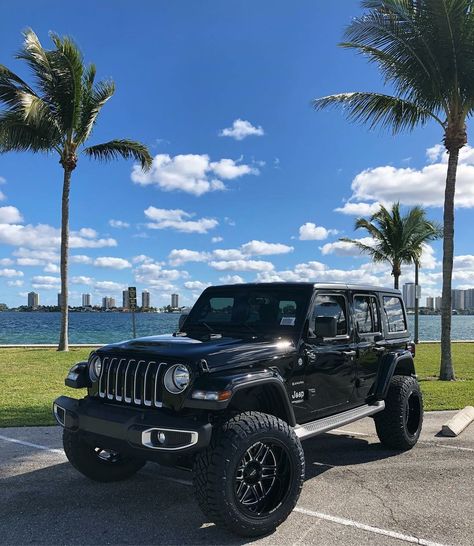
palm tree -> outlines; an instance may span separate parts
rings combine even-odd
[[[343,93],[324,97],[314,101],[315,109],[338,105],[344,107],[349,119],[365,123],[372,127],[378,126],[390,128],[395,133],[434,121],[439,124],[443,133],[444,144],[449,155],[445,188],[444,219],[442,311],[440,379],[447,380],[455,379],[451,356],[451,293],[454,246],[454,197],[459,151],[467,143],[466,118],[474,113],[474,0],[364,0],[361,5],[369,10],[353,20],[346,30],[343,47],[356,50],[378,66],[387,84],[393,85],[393,95],[380,93],[364,92]]]
[[[339,240],[356,245],[361,252],[370,255],[374,262],[390,263],[394,280],[394,288],[399,289],[399,278],[401,274],[401,268],[403,264],[419,264],[423,250],[423,244],[441,237],[442,231],[437,224],[428,220],[425,211],[420,207],[412,207],[405,216],[401,214],[399,203],[394,203],[390,211],[383,206],[368,219],[358,218],[355,223],[355,229],[365,229],[374,242],[368,243],[348,238],[343,238]]]
[[[119,157],[136,159],[144,169],[150,167],[152,159],[146,145],[130,140],[114,140],[90,146],[85,145],[94,127],[101,109],[114,93],[113,81],[95,81],[96,69],[93,64],[86,66],[80,51],[72,39],[50,34],[55,48],[51,50],[44,49],[35,33],[31,29],[24,32],[24,45],[15,58],[25,61],[33,74],[35,86],[31,86],[5,66],[0,65],[0,104],[4,107],[0,114],[0,152],[21,151],[57,153],[63,170],[61,225],[61,328],[58,350],[68,351],[68,258],[69,236],[69,198],[72,172],[76,169],[80,152],[93,159],[108,160]]]

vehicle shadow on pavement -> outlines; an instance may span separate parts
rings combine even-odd
[[[194,499],[192,488],[184,482],[191,480],[191,473],[171,470],[149,463],[129,481],[106,484],[93,482],[82,476],[68,463],[61,463],[1,479],[0,509],[3,530],[0,536],[0,544],[22,543],[45,544],[227,544],[243,545],[253,540],[237,537],[209,523],[202,514]],[[362,464],[396,455],[396,452],[385,450],[378,444],[370,444],[365,440],[346,436],[325,434],[303,443],[306,459],[306,481],[336,466]]]

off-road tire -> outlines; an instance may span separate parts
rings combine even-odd
[[[275,416],[253,411],[231,416],[218,427],[213,434],[210,446],[196,457],[193,469],[193,481],[195,496],[204,514],[215,524],[227,527],[231,532],[248,537],[265,535],[273,531],[289,516],[297,502],[303,485],[305,468],[304,454],[299,440],[290,426]],[[243,499],[239,500],[239,487],[249,487],[244,478],[253,479],[254,470],[247,461],[258,461],[262,456],[259,450],[261,445],[270,448],[270,461],[275,461],[274,471],[268,472],[276,476],[262,501],[267,508],[253,514],[245,505],[245,493]],[[267,487],[271,478],[262,478],[256,487],[259,493]],[[265,469],[271,468],[265,460],[260,468],[260,477]],[[273,452],[280,453],[276,458]],[[252,449],[255,456],[252,460]],[[282,464],[278,467],[277,460]]]
[[[385,401],[385,409],[374,416],[377,434],[382,444],[389,448],[403,451],[410,450],[417,442],[420,435],[423,421],[423,400],[419,384],[415,377],[408,376],[393,376]]]
[[[99,482],[113,482],[125,480],[132,476],[145,465],[146,461],[118,454],[117,460],[104,460],[98,455],[96,447],[89,443],[85,442],[79,433],[75,433],[63,428],[63,445],[66,456],[74,468],[90,479]]]

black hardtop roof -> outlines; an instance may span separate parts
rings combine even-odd
[[[373,285],[355,284],[340,283],[336,282],[331,283],[305,282],[266,282],[262,283],[251,283],[231,284],[217,285],[208,287],[205,291],[226,288],[249,287],[276,288],[308,288],[321,289],[363,291],[380,292],[400,295],[400,290],[392,288],[382,287]]]

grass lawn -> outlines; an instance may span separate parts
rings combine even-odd
[[[50,425],[55,423],[51,413],[51,405],[54,398],[62,394],[79,397],[83,396],[83,390],[77,391],[64,386],[64,379],[70,367],[78,361],[87,359],[90,349],[73,349],[68,353],[59,353],[52,349],[0,349],[0,426]],[[424,395],[425,410],[438,410],[457,409],[474,404],[474,344],[462,343],[453,344],[453,354],[455,370],[458,380],[454,382],[441,382],[436,380],[439,363],[439,343],[417,345],[416,367]]]

